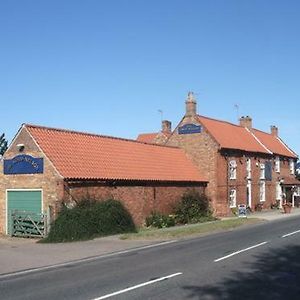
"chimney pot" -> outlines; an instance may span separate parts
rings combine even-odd
[[[195,116],[197,112],[197,103],[193,92],[189,92],[185,104],[186,102],[186,116]]]
[[[277,137],[278,137],[278,127],[277,127],[273,125],[271,127],[271,135]]]
[[[248,116],[242,116],[239,121],[240,121],[240,126],[250,129],[252,128],[252,118]]]
[[[165,133],[171,133],[171,122],[167,120],[163,120],[162,123],[162,132]]]

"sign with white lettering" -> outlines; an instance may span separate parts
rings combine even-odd
[[[190,124],[186,124],[184,125],[179,127],[178,130],[178,134],[188,134],[201,133],[202,131],[202,126],[200,125]]]
[[[32,174],[43,173],[44,169],[43,158],[35,158],[29,155],[18,155],[11,159],[5,159],[4,162],[4,175],[23,174]]]

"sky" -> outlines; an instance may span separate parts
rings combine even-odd
[[[193,91],[197,99],[199,114],[237,124],[238,116],[248,115],[252,117],[254,127],[269,132],[271,124],[278,126],[281,138],[300,155],[300,124],[299,119],[300,81],[300,17],[300,1],[238,0],[106,0],[53,0],[49,1],[27,0],[0,0],[0,133],[4,132],[10,142],[22,123],[27,123],[135,139],[139,133],[160,131],[161,118],[171,120],[174,128],[185,113],[185,100],[189,91]]]

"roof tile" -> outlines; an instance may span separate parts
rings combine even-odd
[[[65,178],[74,179],[95,179],[132,180],[171,181],[196,182],[207,181],[179,147],[178,148],[149,144],[131,140],[65,130],[25,124],[25,127],[30,133],[45,154],[55,166],[60,174]]]

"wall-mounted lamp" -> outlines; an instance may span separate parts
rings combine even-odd
[[[21,152],[24,150],[25,146],[24,144],[17,144],[18,151]]]

